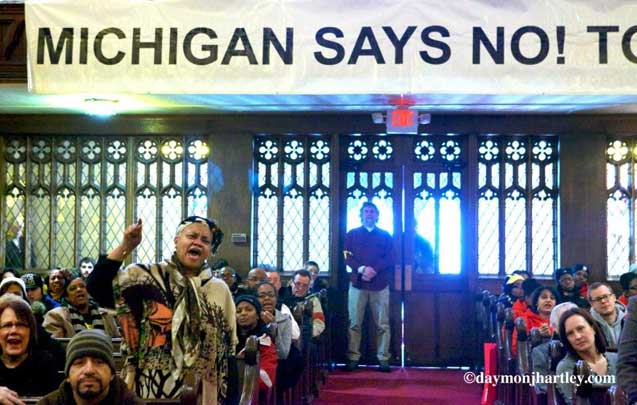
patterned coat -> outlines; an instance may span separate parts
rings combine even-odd
[[[233,355],[237,341],[236,332],[236,311],[230,291],[224,282],[213,278],[210,270],[206,268],[196,277],[184,277],[175,262],[170,259],[157,264],[132,264],[118,273],[114,281],[114,290],[116,307],[126,342],[124,348],[128,354],[129,370],[134,370],[134,382],[137,395],[143,399],[172,398],[179,396],[186,370],[192,370],[201,377],[203,388],[203,403],[210,404],[222,402],[226,395],[228,372],[228,358]],[[136,342],[130,336],[137,336]]]

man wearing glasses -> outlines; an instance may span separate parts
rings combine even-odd
[[[588,298],[591,304],[591,315],[598,323],[606,339],[608,349],[616,349],[618,344],[622,328],[622,324],[626,311],[625,306],[617,301],[612,289],[609,285],[603,282],[597,282],[590,285],[588,292]]]

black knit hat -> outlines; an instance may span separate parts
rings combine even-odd
[[[255,307],[258,315],[262,312],[262,307],[256,296],[245,294],[244,295],[240,295],[235,298],[235,305],[238,306],[240,302],[244,301],[249,303]]]
[[[559,268],[555,270],[554,274],[554,278],[557,283],[559,283],[560,279],[563,275],[568,274],[572,275],[572,273],[571,268]]]
[[[630,286],[630,284],[636,277],[637,279],[637,273],[632,272],[628,272],[621,275],[619,281],[624,291],[628,290]]]
[[[81,331],[72,337],[67,346],[66,351],[65,375],[68,377],[70,367],[76,359],[85,356],[90,356],[99,358],[108,363],[113,373],[116,374],[116,369],[113,356],[113,349],[111,339],[104,331],[97,329],[90,329]]]

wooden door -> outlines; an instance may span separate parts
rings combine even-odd
[[[378,206],[380,213],[378,226],[391,233],[394,241],[395,267],[390,299],[393,363],[411,365],[466,365],[471,332],[467,329],[470,303],[463,251],[467,236],[463,228],[463,216],[467,209],[465,179],[464,138],[459,136],[371,136],[343,136],[341,146],[341,202],[346,211],[341,225],[342,239],[348,230],[360,226],[359,211],[363,202],[372,201]],[[364,361],[373,362],[375,357],[375,334],[373,328],[366,327],[361,348]]]

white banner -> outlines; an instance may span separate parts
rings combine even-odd
[[[28,48],[29,90],[36,93],[277,94],[414,94],[619,95],[637,93],[635,74],[637,70],[637,1],[617,0],[470,0],[442,2],[438,0],[244,0],[33,0],[25,5]]]

